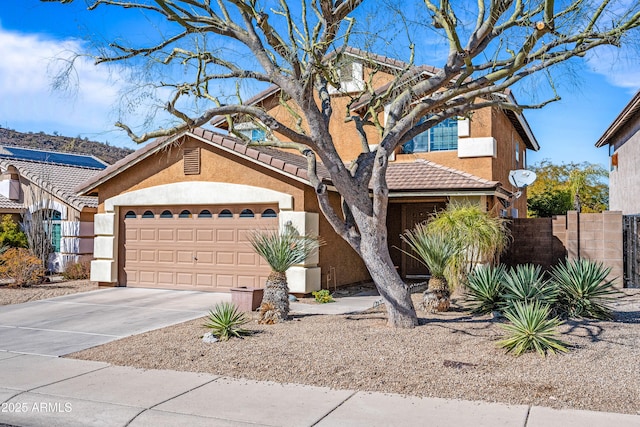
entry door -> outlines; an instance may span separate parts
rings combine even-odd
[[[436,202],[434,203],[413,203],[403,205],[402,211],[403,223],[402,230],[413,229],[415,225],[427,221],[436,212],[446,208],[446,203],[442,202]],[[429,274],[427,267],[419,261],[403,252],[402,257],[402,275],[406,278],[412,278],[423,277]],[[402,248],[405,252],[410,251],[410,248],[403,241]]]

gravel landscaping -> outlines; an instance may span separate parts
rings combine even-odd
[[[79,280],[77,281],[56,281],[49,283],[44,283],[30,287],[16,288],[8,287],[6,284],[0,285],[0,305],[16,304],[55,297],[65,295],[94,290],[98,289],[98,285],[87,280]]]
[[[470,317],[457,300],[451,312],[440,314],[419,313],[420,326],[410,330],[394,330],[385,326],[385,312],[378,308],[361,314],[333,316],[294,316],[293,321],[271,326],[258,325],[254,320],[247,326],[255,333],[248,338],[208,344],[202,342],[204,318],[131,337],[73,354],[68,357],[150,369],[165,369],[210,373],[249,379],[325,386],[339,389],[364,390],[436,397],[640,414],[640,290],[627,290],[616,303],[616,320],[611,322],[591,321],[570,321],[562,325],[563,339],[572,345],[569,353],[542,358],[537,354],[526,354],[517,358],[506,354],[496,346],[502,330],[489,316]]]

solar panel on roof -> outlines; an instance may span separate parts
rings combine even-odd
[[[80,167],[99,169],[105,169],[106,165],[91,156],[80,155],[76,154],[55,152],[35,150],[22,148],[4,146],[1,154],[0,152],[0,157],[35,161],[59,164]]]

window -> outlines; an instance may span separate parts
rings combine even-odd
[[[252,210],[248,209],[244,209],[240,214],[240,218],[252,218],[255,216]]]
[[[125,214],[125,218],[128,219],[136,218],[137,216],[135,212],[133,211],[129,211]]]
[[[155,218],[155,216],[153,212],[148,210],[143,213],[142,218]]]
[[[233,215],[231,211],[227,209],[223,209],[218,215],[218,218],[233,218]]]
[[[173,216],[172,212],[168,210],[164,210],[160,215],[160,218],[173,218]]]
[[[212,213],[208,210],[203,210],[198,214],[198,218],[212,218]]]
[[[61,212],[54,210],[50,212],[51,224],[52,228],[51,229],[51,241],[53,249],[53,252],[60,252],[61,248]]]
[[[253,128],[239,129],[238,132],[250,139],[252,141],[264,141],[266,138],[266,131],[263,129],[259,128],[255,127],[257,128]]]
[[[273,218],[277,217],[277,213],[272,209],[267,209],[262,213],[261,217],[264,218]]]
[[[516,141],[515,144],[515,157],[516,169],[520,169],[520,146],[518,141]]]
[[[454,150],[458,149],[458,121],[455,117],[445,120],[424,132],[418,135],[403,145],[402,152],[406,154],[421,152],[443,151]],[[420,122],[424,122],[424,117]]]
[[[192,218],[192,215],[190,211],[188,210],[182,210],[178,216],[180,218]]]

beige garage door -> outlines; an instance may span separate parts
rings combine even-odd
[[[222,291],[241,286],[263,287],[270,270],[268,264],[254,252],[247,240],[247,232],[254,229],[271,230],[278,228],[277,207],[264,205],[243,206],[149,207],[121,208],[121,223],[124,228],[121,250],[120,282],[133,287]]]

